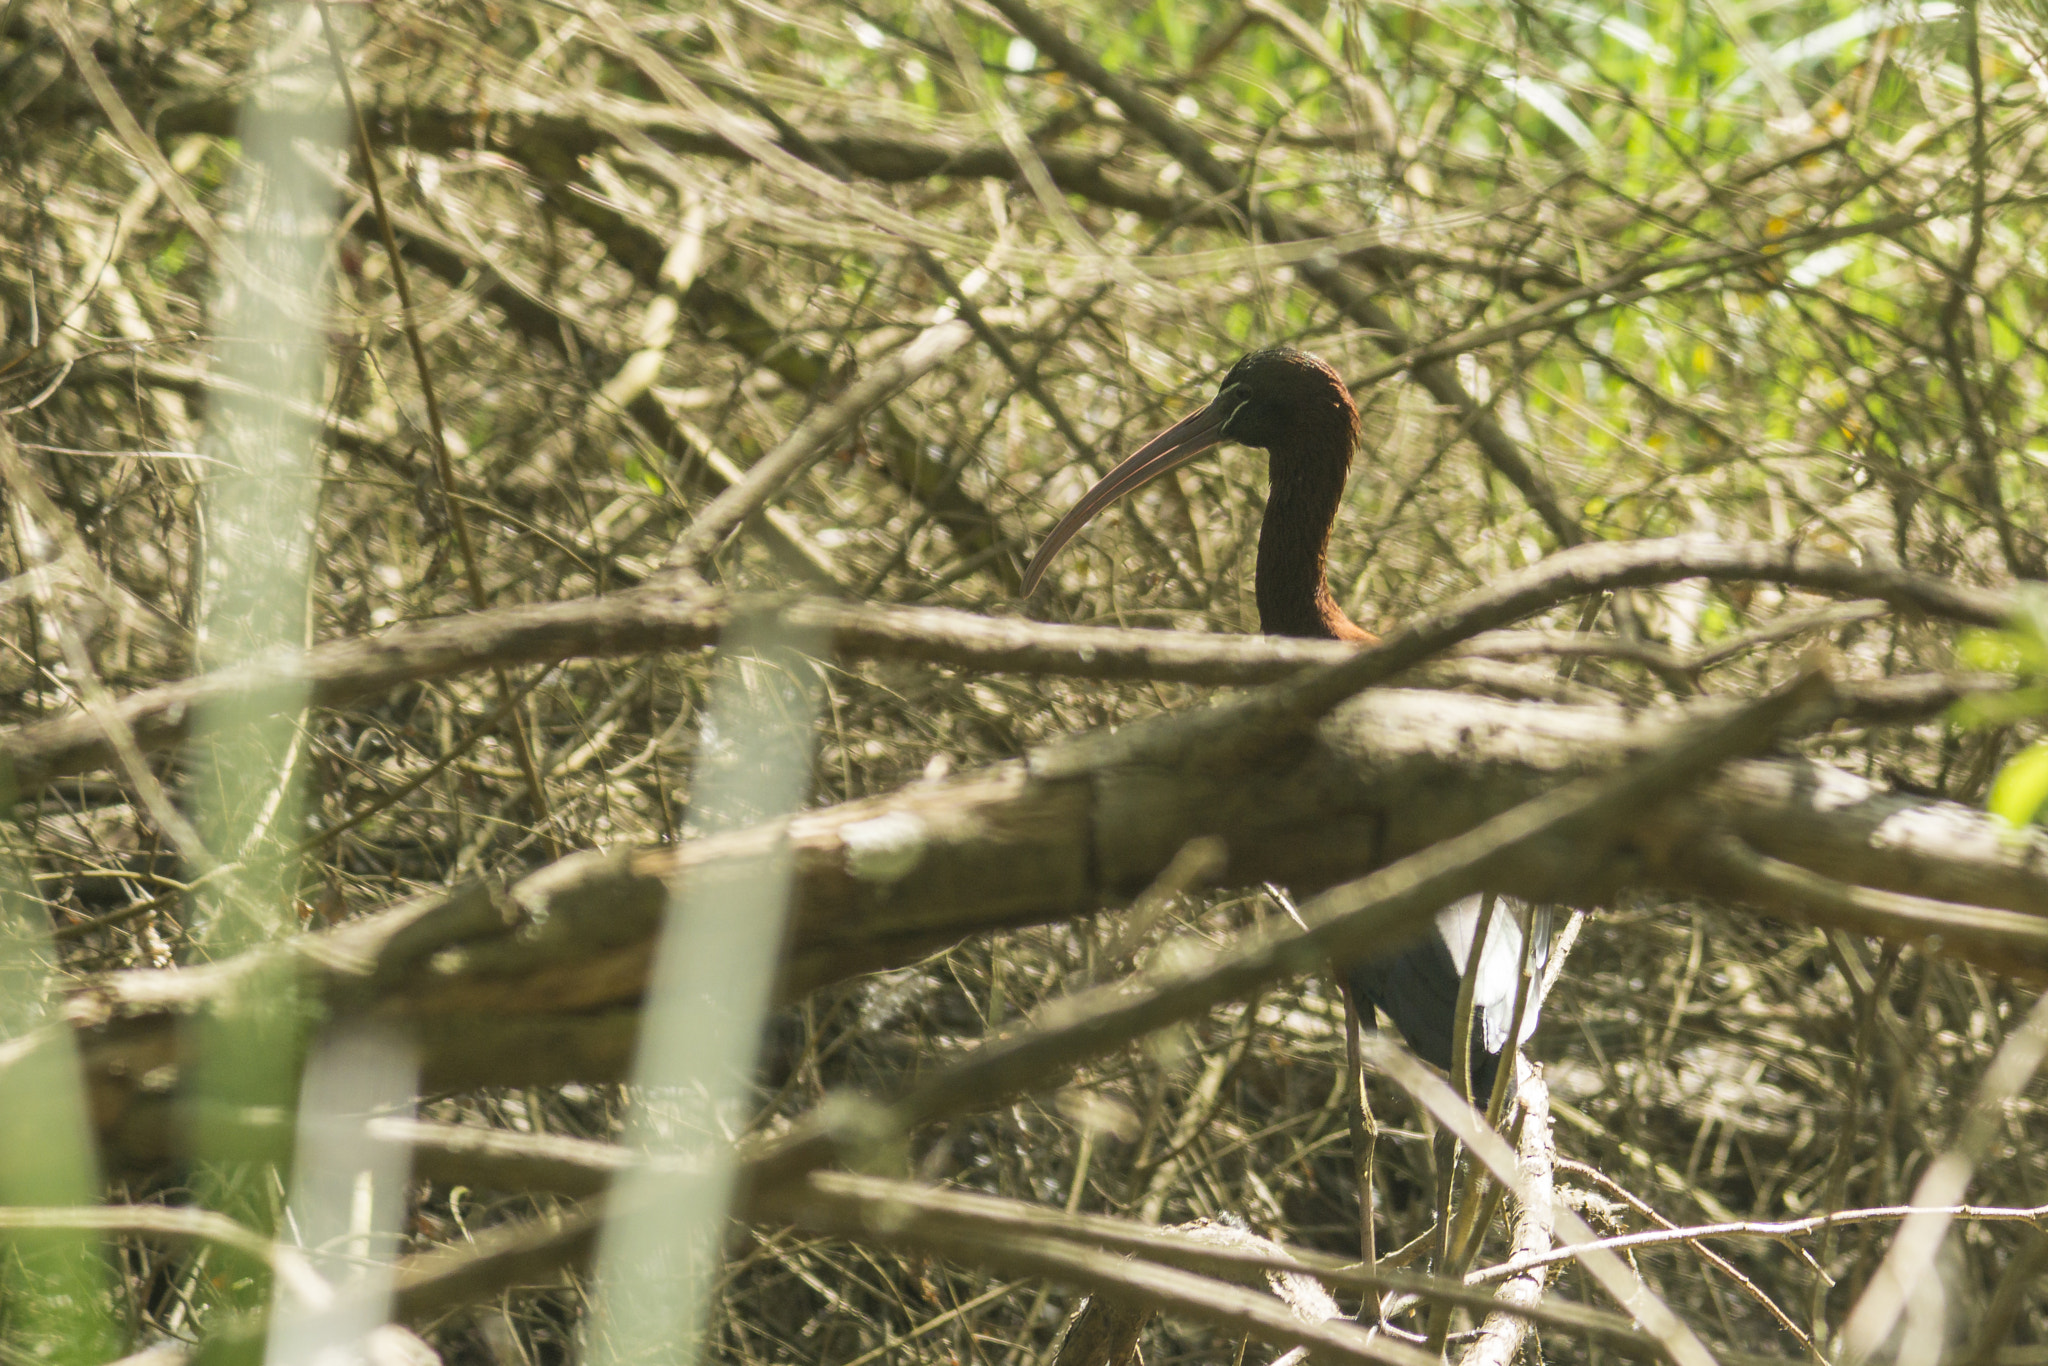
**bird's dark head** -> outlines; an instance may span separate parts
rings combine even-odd
[[[1286,346],[1246,354],[1227,372],[1210,407],[1222,414],[1220,438],[1286,456],[1313,448],[1320,453],[1340,448],[1347,460],[1358,439],[1359,418],[1348,388],[1332,366],[1312,355]]]
[[[1024,575],[1023,592],[1033,593],[1057,552],[1095,515],[1112,502],[1220,444],[1230,441],[1267,450],[1272,454],[1277,487],[1284,467],[1315,462],[1340,490],[1359,431],[1358,414],[1343,379],[1324,361],[1292,348],[1278,347],[1247,354],[1227,371],[1215,399],[1144,444],[1088,491],[1051,531]]]

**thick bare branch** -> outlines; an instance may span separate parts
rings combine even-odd
[[[1228,849],[1224,886],[1280,882],[1304,891],[1332,885],[1439,842],[1572,776],[1600,772],[1670,740],[1673,721],[1611,710],[1508,703],[1437,693],[1376,692],[1337,709],[1312,737],[1239,768],[1163,763],[1166,730],[1055,776],[1018,764],[805,814],[786,824],[689,842],[675,849],[577,854],[504,888],[484,884],[417,901],[264,955],[201,970],[124,973],[102,979],[73,1004],[114,1164],[152,1166],[166,1156],[183,1021],[278,953],[299,964],[311,998],[403,1022],[419,1039],[426,1084],[439,1088],[619,1077],[629,1055],[649,948],[670,879],[739,876],[784,837],[794,843],[796,905],[785,967],[786,993],[902,962],[976,932],[1085,914],[1143,889],[1192,837],[1217,834]],[[1721,831],[1822,876],[1960,905],[1957,919],[1981,924],[1983,908],[2021,913],[2020,932],[2048,913],[2048,841],[1953,804],[1887,793],[1846,773],[1793,759],[1740,760],[1627,835],[1537,843],[1487,876],[1501,890],[1591,905],[1631,890],[1690,896],[1724,890],[1699,874],[1690,852]],[[2035,933],[1939,937],[1937,946],[2006,973],[2048,977],[2048,953]]]
[[[308,653],[153,689],[123,699],[114,710],[144,750],[159,749],[182,740],[197,706],[230,700],[244,717],[309,696],[314,705],[332,707],[404,684],[500,666],[700,648],[714,643],[731,614],[775,610],[826,638],[839,656],[901,658],[994,671],[1238,685],[1277,681],[1314,664],[1344,664],[1307,682],[1284,705],[1312,710],[1371,684],[1387,682],[1474,636],[1585,594],[1696,577],[1727,581],[1763,579],[1887,601],[1901,611],[1981,625],[1998,624],[2010,609],[2008,594],[1786,547],[1676,538],[1583,547],[1548,558],[1425,615],[1367,652],[1332,643],[1055,626],[934,609],[852,605],[814,600],[734,599],[702,586],[659,586],[601,597],[502,609],[395,627],[378,635],[328,643]],[[112,752],[98,724],[80,714],[0,732],[0,745],[22,793],[109,761]],[[1906,719],[1946,704],[1959,686],[1984,687],[1976,683],[1887,683],[1868,686],[1863,701],[1869,719]]]

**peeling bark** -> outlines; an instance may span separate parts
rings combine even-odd
[[[669,848],[576,853],[508,886],[470,885],[213,967],[113,974],[90,984],[71,1002],[111,1163],[151,1167],[169,1152],[168,1107],[179,1095],[182,1023],[231,996],[237,982],[282,963],[299,974],[303,999],[323,1014],[364,1013],[411,1028],[421,1045],[424,1085],[437,1089],[619,1079],[630,1062],[635,1014],[671,878],[741,878],[783,838],[795,844],[795,898],[781,988],[788,999],[862,972],[897,966],[974,934],[1089,915],[1140,892],[1191,838],[1218,835],[1228,850],[1219,885],[1285,884],[1304,894],[1349,879],[1464,830],[1572,776],[1603,771],[1667,740],[1686,716],[1508,702],[1437,692],[1372,691],[1335,710],[1316,731],[1235,762],[1193,739],[1214,725],[1214,710],[1164,718],[992,769]],[[1863,932],[1891,932],[2011,975],[2048,978],[2048,835],[2015,831],[1963,806],[1888,793],[1845,772],[1791,757],[1736,761],[1699,792],[1677,798],[1611,838],[1547,845],[1509,867],[1497,891],[1591,906],[1622,896],[1750,895],[1701,851],[1731,838],[1762,857],[1853,889],[1869,904]],[[1828,905],[1764,897],[1773,913],[1836,924]],[[1917,913],[1886,920],[1886,905]]]

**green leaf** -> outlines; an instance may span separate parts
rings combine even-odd
[[[151,272],[158,280],[171,280],[183,269],[195,240],[190,233],[181,230],[157,253],[151,262]]]
[[[627,477],[636,481],[653,493],[658,494],[665,492],[665,483],[657,472],[649,466],[635,453],[627,457],[625,464],[625,472]]]
[[[2035,685],[2004,693],[1977,694],[1962,698],[1951,708],[1950,717],[1953,723],[1964,729],[1979,729],[1995,725],[2008,725],[2048,713],[2048,687]]]
[[[1737,623],[1734,612],[1728,603],[1718,598],[1710,598],[1701,611],[1695,628],[1698,639],[1705,643],[1712,643],[1725,639],[1734,633]]]
[[[1957,659],[1964,667],[1979,672],[2006,673],[2018,671],[2021,660],[2021,651],[2011,632],[2002,630],[1972,629],[1963,633],[1957,645]]]
[[[1993,780],[1986,808],[2015,827],[2021,827],[2031,822],[2048,798],[2048,741],[2037,741],[2008,761]]]
[[[2011,629],[2023,659],[2023,667],[2037,673],[2048,672],[2048,591],[2036,584],[2023,583],[2015,587],[2015,605]]]

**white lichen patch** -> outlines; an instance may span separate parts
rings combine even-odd
[[[897,811],[844,826],[840,832],[849,874],[858,880],[879,883],[893,883],[908,875],[919,863],[929,843],[929,830],[926,822],[913,812]]]
[[[1999,834],[1996,826],[1968,810],[1925,807],[1903,809],[1886,816],[1871,833],[1871,848],[1912,850],[1917,849],[1942,850],[1985,849]],[[2024,843],[2023,836],[2013,842]]]

